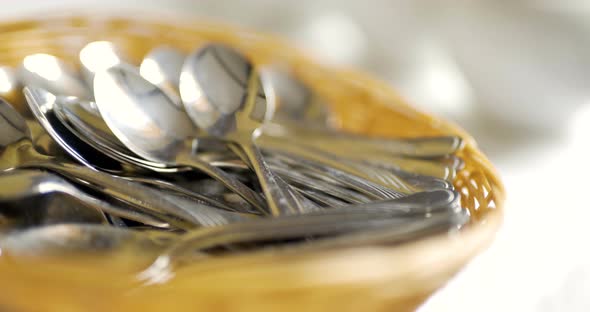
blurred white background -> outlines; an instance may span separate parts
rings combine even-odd
[[[13,18],[25,14],[99,8],[153,13],[164,12],[225,21],[283,35],[327,62],[364,69],[388,81],[414,105],[454,120],[473,134],[501,172],[508,191],[505,223],[492,247],[473,261],[463,272],[422,307],[422,311],[590,311],[590,253],[587,246],[590,230],[586,225],[590,207],[585,195],[589,186],[590,160],[590,2],[584,0],[572,1],[477,1],[375,0],[371,1],[317,0],[280,1],[268,0],[233,1],[209,0],[127,1],[107,0],[5,1],[0,18]]]

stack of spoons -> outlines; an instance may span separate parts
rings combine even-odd
[[[80,52],[79,64],[70,64],[49,54],[29,54],[18,69],[0,68],[13,74],[10,93],[23,90],[32,119],[27,120],[6,101],[0,100],[0,121],[2,160],[0,168],[0,248],[18,254],[106,253],[145,248],[147,254],[157,256],[152,266],[139,275],[148,282],[162,282],[180,264],[222,254],[271,249],[275,252],[296,248],[328,248],[373,244],[393,244],[458,229],[469,221],[469,212],[460,206],[460,196],[450,183],[463,163],[455,154],[462,146],[461,138],[452,136],[405,139],[371,138],[340,132],[330,126],[330,112],[322,97],[287,68],[276,66],[257,67],[239,51],[227,45],[210,43],[187,55],[170,47],[158,47],[147,54],[139,66],[134,65],[109,41],[88,43]]]

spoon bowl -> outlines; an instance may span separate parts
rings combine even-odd
[[[33,213],[25,213],[25,209],[30,210],[28,205],[23,205],[18,209],[23,209],[23,213],[28,217],[35,215],[41,215],[45,218],[60,222],[83,222],[86,220],[96,220],[105,223],[106,219],[104,213],[124,218],[156,227],[165,228],[169,228],[168,224],[154,217],[121,205],[116,205],[88,194],[75,185],[56,175],[46,172],[30,170],[14,170],[0,175],[0,184],[5,185],[0,190],[0,202],[7,203],[12,202],[17,203],[28,198],[56,194],[62,194],[79,202],[77,205],[68,205],[63,203],[56,209],[51,210],[37,211]],[[45,208],[45,206],[38,206],[37,209]]]
[[[0,170],[5,171],[16,169],[42,169],[57,173],[64,177],[74,181],[81,182],[102,193],[122,201],[143,212],[154,215],[166,222],[181,229],[188,229],[198,225],[216,225],[235,220],[241,218],[237,215],[226,213],[206,206],[193,204],[170,194],[102,172],[79,166],[44,155],[39,154],[33,147],[30,137],[30,133],[25,121],[8,103],[0,98],[0,130],[7,134],[0,140],[0,147],[2,160]],[[28,101],[37,101],[36,95],[29,90],[25,88],[25,95]]]
[[[93,41],[85,45],[79,52],[79,59],[81,66],[82,75],[88,87],[92,90],[93,86],[94,77],[97,72],[103,71],[111,67],[122,63],[125,58],[124,53],[115,45],[111,42],[107,41]]]
[[[140,76],[137,70],[129,66],[116,66],[97,74],[94,83],[96,102],[103,119],[118,139],[134,153],[148,160],[171,166],[188,166],[204,172],[213,178],[221,182],[228,188],[238,194],[249,203],[264,212],[261,197],[256,193],[239,181],[225,172],[199,159],[193,152],[198,143],[195,137],[197,130],[191,121],[182,109],[177,107],[161,90]]]
[[[227,141],[230,148],[246,162],[250,164],[258,179],[265,196],[270,213],[276,216],[284,214],[294,213],[304,208],[302,196],[276,175],[269,169],[259,149],[254,145],[253,140],[261,134],[260,126],[271,118],[274,110],[274,100],[272,90],[268,84],[264,85],[254,67],[246,57],[230,47],[220,44],[210,44],[203,47],[188,57],[184,64],[180,79],[180,93],[185,108],[189,116],[198,127],[214,137]]]
[[[184,63],[185,55],[176,49],[168,46],[159,46],[148,53],[144,58],[140,66],[140,75],[153,84],[157,86],[180,108],[182,108],[182,104],[178,88],[180,81],[180,76],[183,63]]]
[[[323,125],[328,126],[330,113],[327,105],[321,97],[298,78],[289,69],[275,65],[264,68],[261,72],[262,78],[267,80],[272,84],[275,94],[277,104],[275,113],[273,119],[282,122],[293,122],[317,125]]]
[[[45,89],[54,94],[61,95],[74,96],[83,99],[90,99],[90,94],[88,88],[84,85],[82,81],[78,76],[74,68],[52,55],[40,53],[26,56],[23,61],[20,70],[20,78],[24,86],[33,86]]]

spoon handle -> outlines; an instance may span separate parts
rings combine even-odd
[[[321,127],[317,127],[309,126],[303,127],[291,121],[281,120],[280,124],[278,123],[270,123],[265,126],[263,134],[279,138],[288,136],[290,140],[294,140],[306,144],[331,151],[335,149],[353,152],[363,151],[365,155],[375,152],[392,156],[396,156],[426,158],[434,158],[447,156],[455,153],[463,147],[463,140],[457,136],[420,137],[416,138],[398,139],[375,137],[369,137],[346,132],[335,131]]]
[[[264,201],[260,195],[245,185],[236,178],[230,175],[224,171],[205,162],[196,156],[190,153],[183,153],[177,158],[177,163],[182,166],[187,166],[201,171],[220,182],[229,189],[239,195],[245,200],[260,211],[266,214],[267,212],[263,204]]]
[[[369,198],[355,191],[339,185],[327,183],[328,182],[322,180],[309,178],[309,177],[297,171],[279,166],[273,166],[270,162],[271,170],[273,170],[286,181],[288,181],[292,184],[298,185],[304,189],[306,193],[313,190],[353,204],[359,204],[365,202],[370,202]]]
[[[370,166],[366,166],[357,162],[352,162],[324,152],[309,147],[296,144],[284,144],[275,139],[262,139],[260,142],[262,148],[278,154],[286,154],[293,158],[297,158],[328,168],[332,168],[350,175],[358,177],[376,184],[403,194],[410,194],[420,191],[387,169],[377,168]]]
[[[291,190],[288,184],[281,178],[272,172],[264,159],[258,147],[251,143],[240,144],[236,143],[230,143],[229,146],[232,150],[236,150],[237,154],[246,158],[245,160],[252,168],[256,174],[267,201],[270,211],[273,216],[292,214],[299,212],[306,212],[300,210],[307,210],[306,201],[298,192]]]
[[[121,176],[121,178],[134,182],[138,183],[142,183],[148,185],[164,190],[175,192],[189,198],[193,201],[197,203],[222,209],[230,211],[245,212],[239,209],[241,207],[234,207],[227,204],[215,198],[193,191],[181,186],[171,182],[147,177],[135,176]]]
[[[149,214],[136,211],[132,209],[121,207],[123,206],[115,205],[87,194],[83,191],[76,188],[76,192],[72,195],[83,202],[96,209],[105,213],[118,217],[122,217],[134,221],[160,228],[169,228],[171,225]]]
[[[364,231],[360,231],[345,235],[324,238],[309,242],[302,246],[298,246],[298,251],[307,250],[325,250],[328,248],[349,248],[361,246],[391,244],[401,243],[405,241],[413,240],[435,234],[439,234],[461,228],[468,222],[470,217],[468,210],[461,208],[453,214],[436,214],[429,218],[419,219],[392,227],[378,227]]]
[[[22,168],[41,168],[53,171],[69,178],[74,178],[88,183],[92,186],[105,194],[126,202],[136,208],[156,216],[172,225],[182,229],[189,229],[199,222],[190,212],[190,207],[183,206],[176,204],[169,199],[170,195],[137,183],[118,178],[106,173],[75,165],[56,161],[48,161],[44,158],[43,161],[25,163],[20,166]]]
[[[325,181],[330,177],[322,176],[323,179],[314,178],[302,173],[302,167],[294,171],[295,166],[287,164],[276,157],[266,157],[267,164],[272,171],[279,176],[293,188],[305,196],[310,195],[308,191],[313,190],[328,194],[333,197],[355,204],[366,202],[370,201],[368,197],[357,191],[351,189],[334,180],[331,182]],[[248,169],[250,165],[245,163],[240,159],[248,159],[242,152],[235,148],[234,153],[239,154],[239,160],[212,160],[210,163],[214,166],[222,168],[227,168]],[[294,185],[304,186],[305,191],[293,186]]]
[[[313,236],[317,237],[353,233],[345,236],[339,236],[334,243],[339,244],[346,243],[346,238],[352,235],[356,242],[370,241],[371,235],[366,235],[365,231],[370,231],[370,234],[383,234],[379,231],[384,231],[389,235],[377,235],[378,241],[383,241],[386,237],[389,242],[412,238],[433,227],[434,224],[443,225],[438,227],[439,232],[464,223],[463,210],[441,208],[441,212],[426,218],[422,216],[410,216],[401,214],[393,201],[390,205],[393,209],[372,209],[351,213],[356,207],[352,207],[345,209],[338,208],[313,215],[296,215],[266,220],[254,220],[246,222],[240,222],[214,228],[202,228],[187,233],[172,245],[146,270],[140,274],[140,278],[149,283],[156,282],[162,277],[166,275],[178,265],[188,260],[198,251],[214,247],[250,242],[287,239],[297,239]]]
[[[30,162],[19,167],[31,167],[47,169],[63,175],[70,178],[74,178],[90,184],[92,186],[105,194],[126,202],[136,208],[156,216],[172,225],[182,229],[188,229],[193,228],[195,224],[205,226],[211,226],[219,224],[217,216],[223,213],[217,209],[210,208],[206,210],[203,209],[204,205],[196,204],[190,201],[183,201],[181,205],[175,200],[175,196],[160,191],[155,189],[101,172],[95,171],[88,168],[56,161],[49,162],[45,160],[40,162]],[[217,217],[210,217],[214,212]],[[205,213],[205,217],[201,216]]]

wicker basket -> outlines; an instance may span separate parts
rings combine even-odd
[[[303,79],[312,84],[332,103],[338,124],[348,131],[377,135],[406,137],[448,134],[457,134],[465,138],[466,144],[460,155],[465,161],[465,166],[455,179],[455,186],[463,195],[463,204],[470,209],[474,219],[465,230],[454,236],[442,235],[398,246],[345,249],[320,252],[274,253],[263,252],[225,257],[199,262],[181,270],[175,279],[162,286],[140,287],[133,274],[139,266],[144,266],[151,260],[139,255],[127,254],[109,258],[27,259],[17,259],[4,255],[0,256],[0,311],[112,311],[190,311],[238,310],[243,311],[370,311],[374,310],[401,311],[413,310],[451,277],[468,261],[490,243],[501,221],[504,190],[492,166],[469,135],[453,124],[418,111],[408,105],[384,83],[353,71],[330,68],[317,64],[279,39],[245,30],[208,23],[180,22],[162,22],[159,18],[144,19],[116,18],[111,16],[71,16],[19,21],[0,24],[0,64],[16,65],[29,53],[45,52],[73,60],[81,46],[90,41],[109,40],[116,43],[136,61],[155,45],[167,44],[189,51],[206,41],[221,41],[233,45],[252,57],[258,64],[277,61],[291,63]]]

